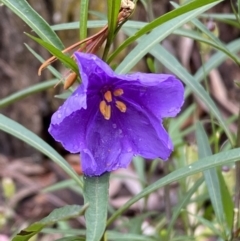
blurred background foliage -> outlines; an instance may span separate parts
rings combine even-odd
[[[52,163],[49,159],[27,144],[4,132],[0,132],[0,175],[2,182],[0,197],[0,239],[6,240],[18,229],[32,220],[38,220],[48,214],[53,208],[75,203],[82,203],[81,192],[73,184],[72,180],[60,182],[68,177],[56,164]],[[146,240],[148,236],[150,240],[230,240],[218,238],[223,234],[229,236],[217,220],[220,216],[215,216],[211,203],[212,199],[208,197],[209,186],[203,183],[202,174],[197,174],[158,190],[132,206],[123,217],[114,224],[114,231],[109,233],[110,240],[118,240],[114,233],[119,231],[135,235],[129,236],[124,240]],[[40,63],[28,50],[23,43],[28,45],[45,59],[50,57],[49,53],[23,33],[31,33],[31,29],[5,6],[0,6],[0,20],[0,113],[16,121],[35,133],[52,146],[77,170],[79,163],[79,155],[69,155],[59,144],[52,140],[47,131],[52,113],[56,110],[62,101],[52,97],[62,91],[62,85],[32,95],[5,106],[1,100],[18,91],[53,78],[52,74],[45,69],[40,77],[36,75]],[[199,140],[208,140],[214,153],[231,148],[220,126],[215,125],[207,105],[195,95],[191,94],[187,99],[182,113],[177,119],[168,121],[169,131],[174,140],[176,152],[168,163],[163,163],[158,160],[147,162],[140,158],[136,158],[128,170],[119,170],[111,181],[109,213],[113,213],[121,207],[125,202],[136,195],[150,184],[171,172],[194,162],[199,159],[199,149],[206,151]],[[227,120],[229,129],[235,134],[237,130],[236,117],[239,105],[239,89],[234,81],[239,81],[240,77],[239,67],[231,59],[226,59],[210,72],[204,86],[216,102],[218,108],[223,117]],[[162,46],[180,61],[181,65],[193,75],[205,62],[209,61],[215,52],[210,47],[176,33],[168,37],[162,41]],[[234,18],[233,11],[229,0],[220,3],[207,11],[207,15],[201,15],[200,21],[225,44],[230,43],[240,37],[239,24]],[[29,0],[30,5],[51,25],[79,21],[80,0]],[[138,2],[136,10],[130,20],[149,22],[173,9],[169,0],[143,0]],[[42,236],[35,240],[54,240],[63,236],[60,234],[71,228],[78,228],[84,226],[84,222],[80,216],[76,222],[68,222],[59,221],[56,225],[60,230],[57,235],[51,228],[44,229]],[[150,72],[172,72],[171,68],[167,68],[151,55],[147,54],[138,64],[134,66],[133,71]],[[221,187],[226,187],[222,193],[229,193],[233,198],[235,169],[233,165],[228,165],[216,170],[223,178]],[[94,20],[106,19],[107,8],[106,1],[97,1],[89,0],[89,19]],[[69,46],[79,40],[79,30],[56,31],[65,46]],[[120,31],[114,41],[113,48],[119,46],[132,32],[127,28]],[[113,64],[113,68],[136,46],[135,42],[119,54]],[[204,125],[207,137],[203,133],[202,126],[197,126],[196,136],[194,122],[200,119]],[[66,71],[58,61],[52,65],[59,70],[64,77]],[[89,36],[95,33],[100,29],[91,28],[87,31]],[[193,23],[184,25],[184,29],[194,30]],[[225,214],[231,211],[231,202]],[[174,218],[175,209],[180,218]],[[223,15],[214,16],[214,12]],[[204,172],[205,179],[209,173]],[[174,1],[180,4],[184,1]],[[231,13],[231,17],[225,16]],[[70,233],[75,234],[73,229]],[[142,234],[147,236],[138,236]]]

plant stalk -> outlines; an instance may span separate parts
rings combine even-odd
[[[235,163],[235,168],[236,172],[235,177],[235,193],[234,210],[233,221],[232,236],[233,238],[237,238],[238,237],[239,229],[239,218],[240,200],[240,160]],[[239,108],[238,122],[237,126],[237,130],[236,147],[240,147],[240,110]]]

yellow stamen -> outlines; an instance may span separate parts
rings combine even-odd
[[[100,102],[99,108],[101,113],[106,120],[109,120],[111,116],[111,107],[112,106],[108,105],[107,104],[104,100]]]
[[[124,93],[123,89],[117,89],[113,92],[114,96],[120,96]]]
[[[125,104],[124,103],[120,101],[116,101],[116,106],[120,111],[124,113],[125,111],[126,113],[127,108]]]
[[[106,115],[103,117],[107,120],[109,120],[111,116],[111,106],[109,105],[107,105],[106,110]]]
[[[111,91],[107,91],[106,93],[105,91],[104,98],[108,101],[106,102],[111,102],[112,100],[112,95]]]

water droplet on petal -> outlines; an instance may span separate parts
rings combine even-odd
[[[127,150],[127,152],[132,152],[132,147],[128,147]]]
[[[78,150],[78,145],[74,145],[73,149],[74,147],[74,150]]]
[[[62,116],[59,112],[57,116],[59,118],[59,120]]]
[[[174,107],[173,107],[169,109],[168,112],[169,113],[176,112],[178,110]]]
[[[111,125],[113,126],[112,127],[115,129],[116,129],[117,125],[115,123]]]

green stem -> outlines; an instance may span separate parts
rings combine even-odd
[[[236,165],[236,172],[235,176],[236,180],[235,187],[235,193],[234,210],[233,224],[232,235],[235,239],[236,237],[234,236],[238,236],[239,222],[239,218],[240,200],[240,160],[238,161],[237,161],[235,165]],[[239,111],[238,121],[237,130],[236,147],[240,147],[240,109]]]
[[[86,241],[96,241],[105,240],[101,237],[103,237],[106,227],[108,204],[109,181],[110,173],[106,173],[100,176],[96,176],[92,177],[84,176],[83,181],[84,179],[84,187],[83,191],[84,197],[84,204],[90,204],[86,212],[85,211],[86,229]]]
[[[82,40],[86,38],[87,36],[87,28],[88,12],[89,0],[81,0],[80,11],[80,24],[79,22],[80,26],[79,25],[80,29],[79,31],[81,32],[79,33],[80,35],[80,40]]]

